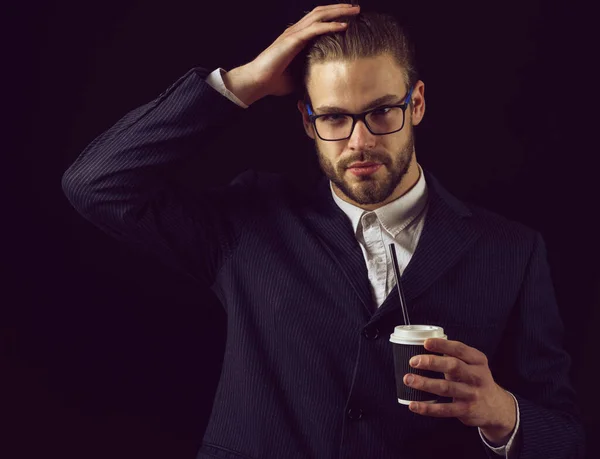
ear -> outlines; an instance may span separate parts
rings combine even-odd
[[[415,126],[419,124],[423,118],[425,113],[425,103],[424,88],[425,86],[423,81],[419,80],[415,85],[411,96],[413,104],[409,109],[411,110],[411,117],[412,125]]]
[[[315,136],[314,127],[309,118],[308,112],[306,106],[302,100],[298,100],[297,105],[298,109],[302,116],[302,120],[305,131],[308,136],[309,137],[314,140]]]

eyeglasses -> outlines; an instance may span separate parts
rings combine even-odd
[[[358,120],[362,120],[373,135],[385,135],[400,131],[403,127],[405,122],[405,112],[409,104],[411,95],[414,87],[408,92],[403,104],[385,105],[357,114],[342,113],[315,115],[312,110],[310,104],[307,104],[307,110],[311,121],[319,138],[325,141],[337,141],[347,139],[351,137],[355,125]]]

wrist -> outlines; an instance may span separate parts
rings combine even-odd
[[[258,84],[254,79],[251,70],[245,65],[243,66],[234,68],[230,71],[223,74],[223,81],[227,89],[248,106],[263,97]]]
[[[492,446],[497,447],[503,446],[507,444],[513,432],[513,429],[509,429],[503,428],[497,427],[499,428],[481,428],[481,431],[484,436]]]
[[[502,414],[501,418],[494,423],[481,428],[482,433],[490,443],[496,446],[501,446],[506,444],[512,435],[516,427],[517,419],[517,408],[513,398],[508,392],[501,388],[500,388],[505,396],[505,401],[502,406],[505,408],[497,410],[497,412]]]

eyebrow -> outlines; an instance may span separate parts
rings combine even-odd
[[[365,106],[364,106],[362,111],[366,111],[381,105],[393,103],[400,103],[403,101],[398,96],[391,94],[386,95],[374,100]],[[349,113],[349,111],[340,107],[333,106],[327,105],[316,107],[315,112],[320,112],[320,114],[331,113]]]

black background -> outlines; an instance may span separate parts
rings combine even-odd
[[[0,458],[194,458],[201,441],[217,384],[225,339],[225,316],[213,294],[179,278],[153,260],[116,243],[77,214],[61,192],[61,176],[88,143],[132,109],[155,98],[193,66],[230,69],[250,61],[301,15],[324,1],[203,2],[195,1],[48,2],[5,5],[4,114],[3,273],[1,336],[2,370]],[[423,123],[415,129],[417,158],[455,195],[539,230],[546,242],[557,298],[566,329],[564,345],[573,357],[572,379],[582,401],[589,448],[600,429],[599,405],[594,377],[598,360],[596,324],[600,323],[600,289],[597,160],[597,74],[593,74],[597,39],[591,14],[573,2],[511,1],[497,2],[363,1],[362,8],[392,13],[407,23],[417,46],[417,60],[428,105]],[[317,166],[311,141],[305,136],[294,99],[269,97],[253,104],[243,125],[236,125],[183,173],[181,178],[200,188],[227,182],[247,167],[307,174]]]

